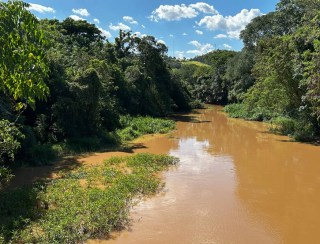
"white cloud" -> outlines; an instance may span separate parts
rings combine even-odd
[[[100,24],[100,20],[96,18],[95,17],[94,22],[97,22],[95,23]]]
[[[206,16],[200,20],[197,24],[200,26],[204,26],[208,29],[213,31],[218,30],[225,30],[228,35],[228,37],[233,38],[237,38],[238,40],[240,33],[252,19],[263,14],[261,12],[259,9],[251,9],[250,11],[246,9],[244,9],[239,13],[234,16],[223,16],[219,14],[211,16]]]
[[[108,39],[112,37],[111,33],[110,32],[105,30],[101,28],[97,28],[101,31],[101,35],[107,38]]]
[[[90,13],[86,10],[88,9],[84,9],[80,8],[81,9],[72,9],[72,11],[73,13],[81,16],[85,16],[86,17],[90,15]]]
[[[188,34],[184,32],[185,33],[182,33],[183,36],[187,36]]]
[[[175,51],[175,57],[179,59],[183,59],[184,57],[184,52],[182,51]]]
[[[126,31],[130,31],[131,29],[130,27],[122,23],[118,23],[118,25],[114,25],[111,23],[110,22],[109,28],[114,31],[122,30]]]
[[[169,37],[173,38],[175,36],[173,34],[169,34]]]
[[[231,46],[227,44],[223,44],[223,46],[224,48],[229,50],[233,48]]]
[[[195,40],[188,43],[192,45],[197,49],[192,50],[188,50],[187,53],[187,54],[200,55],[205,54],[213,50],[213,46],[212,45],[208,43],[204,44],[202,44],[199,42]]]
[[[184,4],[176,5],[161,5],[155,10],[154,10],[149,18],[154,21],[158,22],[160,20],[164,20],[171,21],[180,20],[186,18],[194,18],[199,15],[199,12],[206,13],[214,14],[218,14],[218,11],[212,6],[206,3],[202,2],[196,2],[198,3],[188,5]]]
[[[218,14],[218,11],[214,9],[214,7],[206,3],[202,2],[199,2],[195,4],[190,4],[189,6],[202,12],[205,13]]]
[[[218,39],[227,38],[228,36],[224,34],[218,34],[213,38]]]
[[[125,22],[129,22],[131,24],[137,24],[139,23],[135,20],[134,19],[133,17],[129,16],[124,16],[123,19]]]
[[[160,5],[157,9],[153,11],[151,17],[150,15],[150,19],[154,21],[165,20],[172,21],[176,20],[180,20],[184,18],[193,18],[197,16],[198,12],[193,8],[184,4],[180,4],[182,5]]]
[[[227,31],[228,37],[234,39],[239,39],[239,36],[242,29],[241,30],[229,31]]]
[[[141,32],[134,32],[133,35],[140,37],[141,36]]]
[[[33,11],[41,13],[55,13],[55,10],[53,8],[44,6],[42,5],[30,3],[29,4],[28,10],[31,11]]]
[[[140,26],[144,29],[147,28],[143,25]]]
[[[166,42],[162,40],[157,40],[157,43],[161,44],[166,45]]]
[[[142,34],[141,32],[134,32],[132,35],[142,38],[148,36],[146,34]]]
[[[199,30],[195,30],[195,32],[199,35],[203,35],[203,32]]]
[[[82,20],[86,20],[76,15],[70,15],[69,17],[76,21]]]

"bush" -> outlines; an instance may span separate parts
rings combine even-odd
[[[229,116],[233,118],[246,118],[248,117],[248,113],[246,109],[245,105],[240,103],[241,104],[234,104],[226,105],[223,110],[224,112],[228,113]]]
[[[37,165],[38,166],[43,165],[47,165],[49,164],[58,158],[58,152],[54,150],[53,146],[49,144],[37,144],[27,149],[25,156],[25,159],[26,157],[28,161],[26,163],[33,165]]]
[[[296,127],[296,121],[290,118],[286,117],[279,117],[272,119],[271,122],[272,127],[270,129],[271,131],[284,135],[291,135],[291,136],[295,133]]]
[[[0,120],[0,164],[6,163],[4,162],[7,161],[13,161],[15,156],[15,154],[20,147],[20,142],[18,141],[24,138],[24,136],[14,124],[9,122],[8,120]]]
[[[122,141],[129,141],[134,139],[142,135],[147,134],[159,133],[164,134],[162,133],[167,133],[175,128],[175,122],[170,120],[156,118],[148,117],[132,117],[128,115],[124,116],[121,116],[120,121],[120,122],[122,129],[117,130],[116,132]]]
[[[303,121],[290,118],[286,117],[279,117],[272,119],[272,123],[271,132],[275,132],[280,134],[289,136],[298,141],[311,141],[315,136],[315,129],[312,123],[308,121]]]
[[[230,117],[235,118],[242,118],[247,120],[260,121],[267,121],[271,119],[271,118],[275,116],[275,114],[273,114],[267,109],[260,107],[256,107],[251,110],[249,110],[246,104],[240,103],[238,104],[232,104],[225,106],[224,111],[227,112]]]
[[[13,176],[11,173],[11,170],[5,167],[1,166],[0,167],[0,190],[10,181]]]

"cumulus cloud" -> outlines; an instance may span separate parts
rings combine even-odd
[[[29,5],[28,10],[30,11],[34,11],[40,13],[55,13],[55,10],[53,8],[44,6],[42,5],[31,3],[29,3]]]
[[[213,38],[218,39],[227,38],[228,36],[224,34],[218,34]]]
[[[88,9],[84,9],[80,8],[81,9],[72,9],[72,11],[74,14],[86,17],[90,15],[90,13],[86,10]]]
[[[101,31],[101,35],[108,39],[112,37],[111,33],[110,32],[103,29],[101,28],[97,28]]]
[[[151,13],[150,19],[157,22],[160,20],[175,21],[183,19],[187,19],[194,18],[199,15],[199,12],[205,13],[218,14],[218,11],[214,9],[214,7],[206,3],[202,2],[196,2],[198,3],[188,5],[184,4],[176,5],[161,5]]]
[[[187,36],[187,33],[183,32],[185,33],[182,33],[183,36]]]
[[[134,19],[133,17],[129,16],[124,16],[123,19],[125,22],[129,22],[131,24],[137,24],[139,23],[135,20]]]
[[[166,42],[162,40],[157,40],[157,43],[161,44],[166,45]]]
[[[157,22],[158,21],[163,19],[164,20],[172,21],[176,20],[180,20],[184,18],[193,18],[197,16],[198,12],[193,8],[184,4],[180,4],[182,5],[160,5],[157,9],[153,11],[151,17],[150,15],[150,19]]]
[[[216,14],[220,13],[218,11],[214,9],[214,7],[206,3],[202,2],[199,2],[195,4],[190,4],[189,6],[195,9],[196,9],[201,12],[206,13]]]
[[[82,20],[86,20],[76,15],[70,15],[69,17],[76,21]]]
[[[213,50],[213,46],[212,45],[208,43],[204,44],[202,44],[199,42],[195,40],[192,41],[188,43],[192,45],[197,49],[191,50],[189,50],[185,53],[189,54],[196,55],[202,55],[207,53]]]
[[[118,23],[118,25],[114,25],[111,23],[110,22],[109,28],[114,31],[124,30],[125,31],[130,31],[131,29],[130,27],[122,23]]]
[[[234,16],[223,16],[219,14],[211,16],[206,16],[200,20],[197,24],[200,26],[204,26],[208,29],[213,31],[218,30],[225,30],[228,35],[228,37],[233,38],[237,38],[238,40],[240,33],[252,19],[263,14],[261,12],[259,9],[252,9],[250,10],[244,9],[239,13]]]
[[[199,35],[203,35],[203,32],[199,30],[195,30],[195,32]]]
[[[233,48],[231,46],[227,44],[223,44],[223,46],[224,48],[229,50]]]
[[[98,24],[100,24],[100,20],[96,18],[94,20],[92,20]]]

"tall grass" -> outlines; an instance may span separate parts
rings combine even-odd
[[[121,116],[120,121],[121,127],[122,128],[116,131],[116,132],[119,137],[120,137],[121,141],[129,141],[134,139],[142,135],[149,134],[157,133],[164,134],[162,133],[167,133],[175,128],[175,122],[171,120],[156,118],[138,116],[140,117],[132,117],[128,115],[124,116]]]

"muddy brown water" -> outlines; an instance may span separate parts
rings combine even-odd
[[[289,142],[287,137],[279,136],[268,133],[266,125],[258,122],[249,122],[228,118],[220,111],[222,107],[214,107],[207,110],[198,110],[197,113],[178,117],[177,130],[170,136],[151,136],[137,143],[137,148],[134,152],[166,153],[181,158],[178,166],[164,173],[164,180],[166,184],[164,191],[155,196],[140,203],[131,210],[132,223],[129,229],[113,235],[113,239],[105,240],[92,240],[87,243],[122,243],[152,244],[157,243],[286,243],[320,243],[320,147],[301,143]],[[101,153],[78,159],[78,162],[87,164],[98,163],[114,154],[106,153]],[[120,151],[117,155],[123,155]]]
[[[90,243],[213,243],[320,243],[320,147],[301,143],[289,142],[287,137],[273,135],[267,132],[267,125],[260,123],[227,118],[223,113],[219,112],[220,106],[207,110],[199,110],[197,114],[180,117],[177,127],[171,138],[165,137],[151,139],[145,143],[145,148],[139,150],[161,153],[167,153],[180,158],[180,163],[178,167],[170,170],[163,175],[166,185],[163,192],[152,198],[142,202],[133,208],[131,216],[133,220],[131,227],[107,241],[100,240],[90,241]]]

